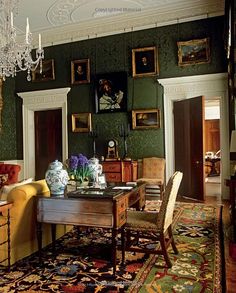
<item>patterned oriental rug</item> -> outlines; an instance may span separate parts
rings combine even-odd
[[[53,257],[50,245],[43,250],[43,264],[41,268],[38,264],[38,255],[34,254],[16,263],[8,274],[7,270],[0,269],[0,292],[87,292],[106,292],[110,293],[121,292],[194,292],[198,293],[207,292],[224,292],[222,281],[224,275],[221,241],[223,236],[221,232],[221,206],[215,206],[200,204],[181,203],[177,202],[175,210],[175,224],[174,235],[179,254],[175,255],[170,248],[170,255],[173,265],[171,269],[166,268],[162,256],[149,256],[139,253],[126,252],[126,263],[124,267],[118,262],[116,278],[112,274],[111,252],[110,248],[111,232],[100,229],[85,229],[78,235],[76,228],[56,241],[56,255]],[[159,205],[159,201],[147,201],[146,210],[157,210]],[[119,250],[119,259],[121,259],[121,254]]]

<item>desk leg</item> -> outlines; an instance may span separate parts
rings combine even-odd
[[[56,224],[51,224],[51,230],[52,244],[53,253],[55,254],[56,248],[55,250],[56,235]]]
[[[10,272],[10,257],[11,259],[10,250],[10,211],[8,208],[7,219],[7,231],[8,237],[7,235],[8,249],[8,272]]]
[[[42,262],[42,252],[41,254],[42,248],[42,224],[41,222],[37,222],[37,231],[36,229],[37,235],[38,247],[39,263],[41,266]]]
[[[117,229],[112,229],[112,257],[113,269],[113,273],[114,277],[116,273],[116,267],[117,251],[117,237],[118,233]]]

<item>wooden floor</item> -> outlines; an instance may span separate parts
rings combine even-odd
[[[226,292],[229,293],[235,293],[236,291],[236,260],[234,260],[230,257],[229,252],[229,233],[231,225],[230,224],[229,208],[229,204],[228,202],[224,202],[223,215],[223,223],[224,227],[226,227],[225,231],[224,240],[225,261],[226,283]]]

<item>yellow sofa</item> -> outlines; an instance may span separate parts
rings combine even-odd
[[[49,190],[45,179],[15,187],[7,194],[7,200],[13,203],[13,206],[10,211],[10,219],[11,259],[11,264],[13,264],[17,261],[37,251],[38,249],[36,230],[37,213],[36,209],[37,203],[37,195],[49,196]],[[51,233],[50,224],[43,224],[43,247],[51,243]],[[71,229],[71,226],[57,225],[57,239]],[[0,243],[7,239],[7,230],[5,225],[4,227],[0,227]],[[0,261],[7,257],[7,244],[0,246]],[[0,225],[6,221],[7,213],[4,211],[0,216]],[[3,265],[7,265],[6,261],[0,264]]]

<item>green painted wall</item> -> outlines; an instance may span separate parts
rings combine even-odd
[[[163,92],[162,87],[158,84],[157,79],[181,76],[226,72],[226,61],[223,44],[224,17],[217,17],[198,21],[126,33],[54,46],[45,48],[45,59],[54,59],[56,80],[52,81],[35,83],[26,81],[25,73],[18,73],[16,80],[15,92],[21,92],[66,87],[72,87],[68,97],[68,125],[69,135],[68,139],[69,153],[82,152],[90,156],[92,155],[92,140],[87,134],[71,133],[71,113],[92,112],[93,125],[99,125],[99,136],[97,140],[97,151],[99,156],[106,154],[106,141],[111,138],[117,139],[119,143],[120,156],[123,156],[123,144],[118,133],[118,126],[122,123],[131,123],[131,109],[142,109],[161,108],[161,128],[156,130],[132,130],[127,140],[129,156],[135,159],[150,155],[164,156]],[[128,111],[119,113],[95,114],[94,97],[94,78],[97,73],[126,71],[128,75]],[[177,41],[183,41],[206,37],[210,37],[211,63],[191,66],[178,67]],[[157,45],[160,71],[159,76],[133,79],[131,75],[132,62],[131,57],[132,48],[143,47]],[[70,60],[89,58],[91,66],[91,83],[82,85],[71,85],[70,78]],[[14,143],[10,144],[8,136],[0,135],[0,160],[8,157],[22,159],[22,136],[12,132]],[[4,126],[8,125],[8,114],[12,105],[12,99],[7,95],[3,100],[11,99],[4,107]],[[17,132],[22,133],[21,124],[18,119],[21,119],[20,99],[18,97],[16,116]],[[14,146],[14,150],[10,154],[8,149]]]

